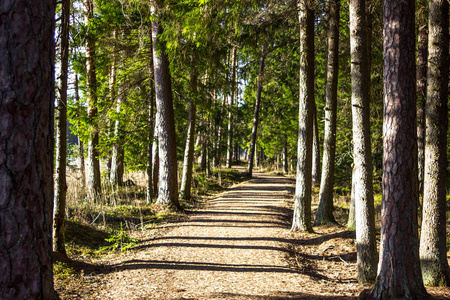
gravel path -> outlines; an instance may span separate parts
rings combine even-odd
[[[144,242],[139,251],[131,252],[124,261],[117,262],[103,280],[103,289],[98,297],[102,299],[288,299],[308,297],[300,291],[306,278],[290,267],[286,259],[288,255],[287,246],[290,241],[288,211],[285,207],[285,200],[291,198],[293,181],[287,178],[262,174],[255,174],[252,180],[229,189],[217,198],[210,200],[205,208],[194,212],[187,222],[172,224],[173,228],[163,236]]]

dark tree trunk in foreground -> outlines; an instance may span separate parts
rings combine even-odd
[[[426,115],[425,169],[422,224],[420,243],[420,256],[423,280],[426,285],[435,285],[450,286],[450,271],[447,259],[446,238],[446,213],[447,209],[446,200],[447,137],[448,119],[448,104],[449,64],[449,5],[448,0],[429,0],[429,48],[428,61]]]
[[[427,73],[428,40],[428,28],[425,13],[421,13],[416,23],[419,23],[418,34],[417,57],[416,83],[417,103],[417,131],[418,153],[418,173],[419,195],[419,199],[423,192],[424,169],[425,153],[424,155],[425,147],[425,105],[426,101],[427,79],[426,81]],[[424,7],[421,11],[425,10]]]
[[[156,103],[156,107],[159,117],[157,117],[159,157],[159,186],[157,203],[179,208],[178,195],[177,168],[176,142],[172,91],[168,57],[165,51],[165,43],[159,40],[159,36],[163,31],[162,27],[154,20],[152,26],[153,56],[155,85]],[[162,7],[164,1],[158,1],[152,7],[152,11]]]
[[[70,5],[70,0],[62,0],[61,27],[61,36],[60,49],[61,57],[59,94],[59,98],[56,102],[55,135],[55,178],[54,189],[55,193],[54,202],[53,247],[54,251],[64,254],[66,254],[65,243],[65,219],[66,197],[67,186],[66,183],[66,154],[67,144],[66,140],[67,120],[67,91],[68,69],[69,55]]]
[[[182,179],[180,191],[180,197],[187,200],[191,198],[191,187],[193,167],[194,153],[195,138],[196,116],[196,108],[195,99],[189,98],[188,116],[187,133],[186,140],[184,157]],[[197,95],[197,77],[195,69],[191,75],[191,89],[192,95]]]
[[[420,268],[417,217],[418,192],[417,187],[417,152],[416,129],[415,76],[411,76],[415,71],[415,42],[414,27],[415,1],[384,0],[384,112],[383,135],[384,154],[383,159],[383,175],[382,184],[383,194],[381,218],[381,230],[379,272],[376,283],[370,292],[362,297],[369,299],[430,299],[423,285]]]
[[[338,56],[339,34],[339,1],[335,0],[330,0],[328,4],[329,10],[327,42],[328,46],[327,53],[326,85],[325,90],[325,131],[324,136],[322,170],[319,199],[319,204],[315,218],[315,225],[336,223],[333,214],[333,198],[334,176],[335,161],[336,141],[337,90],[338,76]]]
[[[41,0],[37,6],[36,1],[24,0],[2,0],[0,7],[1,24],[0,29],[0,229],[0,299],[5,300],[42,299],[53,299],[52,236],[53,184],[53,156],[54,58],[54,45],[53,41],[55,1]]]
[[[293,231],[299,230],[311,232],[313,231],[311,223],[311,195],[312,157],[313,121],[314,89],[314,12],[312,9],[312,3],[308,0],[302,0],[298,1],[299,11],[300,37],[300,84],[299,113],[298,147],[297,162],[297,170],[295,196],[294,212],[292,228]]]
[[[259,117],[260,106],[263,81],[263,76],[265,63],[266,53],[266,44],[264,44],[261,53],[259,69],[259,73],[257,85],[257,92],[255,106],[253,124],[251,137],[250,148],[248,159],[248,168],[247,170],[250,177],[252,176],[252,174],[254,163],[256,148],[257,131],[258,127]]]
[[[99,129],[97,123],[97,82],[95,66],[95,43],[92,34],[88,32],[88,36],[86,39],[86,73],[87,71],[86,79],[88,103],[88,118],[91,119],[92,127],[88,147],[87,183],[88,195],[91,199],[91,201],[95,201],[101,192],[100,168],[98,144],[99,144]],[[94,6],[92,0],[86,0],[85,5],[87,10],[85,18],[87,24],[94,16]]]
[[[349,4],[350,14],[351,64],[352,90],[353,147],[354,163],[354,177],[356,236],[357,252],[358,280],[360,284],[370,283],[375,281],[377,270],[377,253],[375,235],[375,224],[373,190],[372,173],[372,164],[370,130],[370,93],[369,54],[367,50],[366,13],[365,0],[350,0]]]

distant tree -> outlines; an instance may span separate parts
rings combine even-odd
[[[297,172],[293,221],[292,230],[299,230],[312,232],[311,217],[312,152],[313,127],[314,83],[314,13],[312,1],[307,0],[298,0],[300,32],[300,46],[299,50],[300,56],[300,87],[299,110],[298,146],[297,163]]]
[[[86,80],[88,104],[88,118],[90,119],[91,127],[90,137],[89,139],[87,153],[88,151],[87,174],[87,184],[88,194],[93,200],[97,198],[101,192],[100,170],[99,155],[99,151],[98,147],[99,143],[99,128],[96,120],[98,111],[97,104],[97,77],[95,63],[96,50],[94,34],[89,30],[86,39]],[[85,20],[89,27],[90,22],[94,19],[94,5],[93,0],[85,0]]]
[[[180,190],[180,197],[183,199],[191,199],[191,187],[193,167],[195,139],[196,117],[197,111],[196,107],[197,83],[197,76],[195,68],[195,61],[193,61],[192,66],[190,87],[191,91],[191,95],[189,99],[187,133],[186,138],[184,158],[183,164],[182,179]]]
[[[52,232],[54,138],[53,133],[54,101],[54,17],[56,1],[44,0],[38,2],[30,0],[2,0],[0,7],[1,24],[0,29],[0,171],[0,275],[0,299],[5,300],[42,299],[53,299]]]
[[[328,19],[327,42],[328,46],[327,53],[326,80],[325,95],[325,130],[323,148],[322,173],[320,186],[319,203],[315,218],[315,225],[327,224],[336,222],[333,215],[333,198],[334,176],[336,145],[337,94],[338,72],[339,28],[339,14],[340,4],[339,0],[330,0],[328,3]]]
[[[61,25],[60,53],[61,57],[60,62],[59,89],[59,96],[56,102],[55,135],[56,142],[55,145],[55,184],[54,189],[55,193],[54,204],[53,243],[54,252],[55,251],[66,255],[65,242],[65,219],[66,197],[67,186],[66,182],[67,142],[66,134],[67,122],[67,98],[69,51],[70,12],[71,5],[69,0],[62,0]]]
[[[378,275],[375,285],[368,294],[361,294],[360,299],[430,299],[423,285],[420,268],[417,217],[418,193],[417,186],[417,158],[415,84],[415,76],[411,76],[415,70],[415,36],[414,19],[415,1],[407,1],[385,0],[383,16],[384,26],[383,34],[384,38],[384,109],[383,142],[384,146],[382,187],[383,193],[381,220],[380,258],[378,266]]]
[[[253,170],[256,149],[257,132],[258,132],[259,117],[261,100],[261,96],[263,85],[265,61],[267,54],[266,52],[267,46],[265,42],[261,51],[258,77],[256,98],[253,121],[250,145],[248,160],[248,164],[247,171],[251,178]]]
[[[435,285],[450,286],[450,270],[447,259],[446,236],[446,214],[447,210],[446,197],[447,159],[448,101],[449,67],[449,2],[445,0],[429,0],[429,26],[427,88],[427,99],[425,107],[426,119],[425,160],[423,207],[422,222],[420,242],[420,256],[423,280],[426,285]]]
[[[232,62],[231,69],[231,94],[229,100],[228,124],[227,139],[227,156],[226,167],[230,169],[232,165],[233,147],[233,126],[234,128],[233,119],[233,113],[232,109],[235,101],[235,97],[236,75],[236,66],[237,54],[237,50],[236,46],[233,46],[231,64]]]
[[[157,203],[168,205],[172,205],[179,209],[178,195],[177,168],[176,142],[171,79],[168,57],[166,51],[165,42],[160,39],[160,35],[163,33],[163,29],[158,20],[152,20],[152,27],[153,57],[157,116],[156,121],[158,139],[159,157],[159,186]],[[152,13],[158,13],[164,6],[164,0],[159,0],[152,3]]]

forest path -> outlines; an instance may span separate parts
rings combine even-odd
[[[304,284],[307,276],[300,274],[290,266],[286,259],[288,255],[287,244],[293,242],[289,232],[290,210],[286,208],[286,200],[292,198],[294,180],[285,177],[256,173],[251,180],[230,188],[213,199],[209,200],[205,208],[193,212],[188,221],[168,225],[174,227],[164,235],[144,241],[139,251],[134,251],[113,265],[110,272],[103,277],[103,288],[98,295],[100,299],[298,299],[311,299],[311,295],[305,294],[309,288]]]

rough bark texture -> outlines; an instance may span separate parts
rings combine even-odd
[[[191,199],[191,188],[194,154],[195,137],[196,117],[196,105],[193,98],[189,99],[188,116],[187,133],[186,140],[184,157],[182,179],[180,191],[180,197],[183,199]],[[191,76],[191,91],[193,95],[197,95],[197,76],[194,70]]]
[[[45,0],[37,2],[30,0],[2,0],[0,7],[0,224],[0,296],[2,300],[53,299],[52,248],[53,173],[53,152],[54,140],[53,136],[54,80],[54,44],[53,40],[55,1]]]
[[[312,152],[313,126],[314,82],[314,13],[311,2],[307,0],[298,0],[300,32],[300,76],[299,119],[297,169],[294,210],[292,230],[299,230],[312,232],[311,215]]]
[[[329,10],[327,42],[328,46],[327,53],[326,86],[325,89],[325,117],[322,170],[319,199],[319,204],[315,218],[315,225],[334,223],[336,222],[333,215],[333,198],[334,176],[335,161],[336,141],[336,126],[337,104],[338,63],[339,27],[339,1],[330,0],[328,4]]]
[[[67,87],[68,73],[69,51],[70,9],[70,0],[62,0],[61,25],[61,34],[60,47],[61,61],[59,79],[59,97],[56,102],[55,135],[55,172],[54,187],[55,195],[54,199],[53,246],[53,250],[66,255],[65,244],[65,219],[66,197],[67,186],[66,183],[66,154],[67,146],[66,142],[67,120]]]
[[[315,187],[318,183],[319,185],[321,177],[320,158],[320,142],[318,126],[317,115],[317,110],[315,102],[313,104],[313,141],[312,174],[312,186]]]
[[[101,192],[100,169],[98,145],[99,143],[99,138],[98,125],[96,124],[97,110],[97,82],[95,66],[95,43],[92,36],[88,34],[86,41],[86,70],[87,74],[86,78],[88,105],[88,118],[91,119],[92,128],[87,150],[88,154],[87,171],[87,183],[88,195],[94,202]],[[94,17],[94,6],[92,0],[86,0],[85,4],[86,8],[86,15],[85,17],[87,22]]]
[[[425,164],[423,208],[420,244],[420,256],[423,280],[426,285],[437,285],[450,286],[450,269],[447,261],[446,240],[446,183],[447,153],[448,103],[449,61],[449,5],[447,0],[429,0],[429,45],[427,82],[426,121]]]
[[[383,175],[382,184],[383,194],[381,218],[381,228],[380,257],[377,281],[371,291],[365,297],[369,299],[430,299],[423,285],[420,268],[418,240],[417,211],[418,196],[417,185],[417,152],[416,129],[415,76],[411,76],[415,71],[414,1],[407,1],[385,0],[384,5],[384,107],[383,142],[384,151],[383,160]]]
[[[417,83],[416,87],[417,99],[417,132],[418,154],[418,174],[419,192],[419,196],[423,194],[424,164],[425,158],[424,154],[425,146],[425,105],[426,101],[427,79],[426,81],[427,73],[428,40],[428,27],[426,23],[426,19],[422,14],[418,21],[419,25],[418,32],[417,59],[416,81]]]
[[[159,36],[163,31],[162,27],[154,20],[152,26],[153,56],[155,84],[156,108],[159,115],[157,119],[159,156],[159,186],[157,203],[172,206],[179,207],[178,196],[177,169],[176,142],[173,103],[171,81],[168,56],[165,52],[165,43],[159,40]],[[157,3],[152,5],[153,12],[158,8],[162,7],[162,0]]]
[[[251,138],[249,155],[248,160],[248,168],[247,170],[250,177],[252,176],[254,161],[256,149],[257,129],[258,129],[259,115],[261,98],[263,77],[265,62],[266,55],[265,51],[267,46],[264,44],[261,53],[259,69],[259,73],[257,85],[257,92],[255,106],[253,124]]]
[[[354,158],[354,177],[356,236],[357,252],[358,280],[361,284],[374,282],[376,277],[377,259],[377,253],[375,235],[375,225],[373,192],[372,171],[372,163],[370,133],[370,91],[369,87],[370,79],[368,60],[366,27],[365,0],[350,0],[349,4],[350,10],[350,33],[351,55],[352,97],[352,106]]]
[[[154,168],[152,160],[153,156],[153,149],[154,127],[155,122],[154,103],[154,88],[150,86],[150,94],[148,122],[149,133],[148,138],[149,139],[147,147],[147,166],[146,171],[147,175],[146,188],[146,200],[147,204],[152,203],[153,199],[154,190],[153,189],[153,168]],[[153,74],[153,64],[151,61],[151,74]]]
[[[237,49],[235,45],[233,48],[232,58],[231,75],[231,93],[229,106],[228,119],[227,145],[227,158],[226,167],[231,169],[234,149],[233,144],[233,114],[232,109],[234,104],[235,92],[236,65],[236,59]]]

